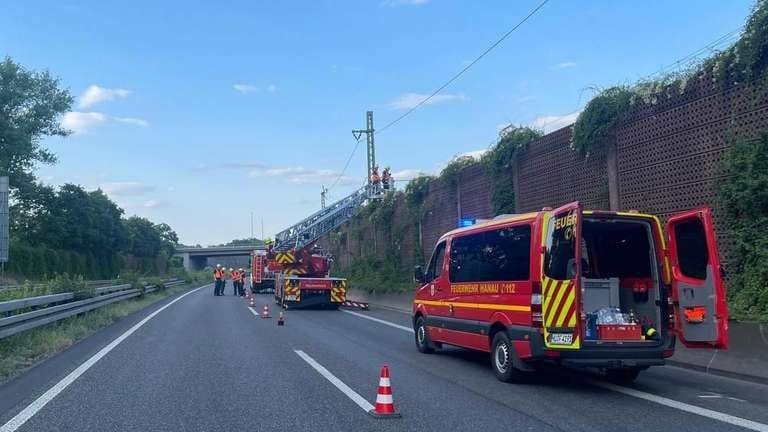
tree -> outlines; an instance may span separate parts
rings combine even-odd
[[[259,239],[255,238],[245,238],[243,239],[235,239],[225,244],[220,244],[217,246],[224,246],[222,247],[231,246],[241,246],[262,245],[263,241]]]
[[[69,111],[74,99],[67,89],[59,89],[59,80],[52,77],[47,71],[41,72],[30,71],[13,61],[9,56],[0,63],[0,155],[0,175],[10,176],[10,184],[14,191],[14,197],[18,200],[23,197],[16,196],[18,189],[34,183],[33,169],[40,163],[49,164],[56,162],[55,154],[40,146],[40,139],[45,136],[65,136],[70,133],[59,124],[60,116]]]
[[[155,225],[147,219],[136,216],[133,216],[125,220],[124,224],[128,235],[128,246],[126,251],[132,255],[139,258],[153,258],[159,255],[163,246],[163,239]]]

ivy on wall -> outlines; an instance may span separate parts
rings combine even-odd
[[[641,104],[655,105],[664,100],[682,94],[692,83],[709,84],[723,89],[731,86],[768,78],[768,0],[758,0],[752,10],[740,39],[727,49],[716,54],[688,70],[664,76],[657,79],[643,81],[630,86],[615,86],[604,90],[587,103],[574,125],[572,147],[583,155],[588,155],[593,146],[607,138],[612,138],[616,129],[633,106]]]
[[[720,204],[726,214],[726,224],[729,237],[735,241],[734,259],[725,265],[729,277],[729,302],[733,316],[768,321],[768,241],[768,232],[765,228],[768,224],[768,131],[764,131],[758,140],[735,139],[729,149],[723,164],[725,176],[721,184],[720,193]]]
[[[541,131],[527,127],[509,127],[502,131],[498,142],[482,156],[481,161],[492,183],[492,201],[494,214],[515,213],[515,202],[514,189],[511,175],[515,154],[519,150],[525,148],[533,141],[543,136]]]

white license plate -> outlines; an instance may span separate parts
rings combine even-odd
[[[287,295],[285,298],[286,301],[295,301],[297,300],[297,296],[293,295]]]
[[[550,333],[550,344],[563,345],[571,345],[573,341],[573,333]]]

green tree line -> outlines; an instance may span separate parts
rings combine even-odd
[[[59,273],[77,274],[89,278],[110,278],[115,276],[129,264],[132,270],[145,273],[158,271],[157,262],[167,261],[179,239],[171,227],[164,223],[156,224],[144,218],[134,216],[126,218],[123,210],[101,190],[89,191],[76,184],[68,184],[55,188],[38,181],[35,172],[40,164],[56,164],[56,156],[40,143],[47,136],[68,136],[71,132],[61,126],[61,117],[71,109],[74,99],[68,90],[61,87],[60,81],[46,72],[30,71],[7,56],[0,64],[0,176],[8,176],[11,189],[10,222],[11,243],[8,271],[16,276],[36,279]]]

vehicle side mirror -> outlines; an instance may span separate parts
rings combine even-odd
[[[414,269],[414,277],[416,281],[417,282],[423,284],[424,282],[425,277],[423,269],[421,265],[417,265]]]

